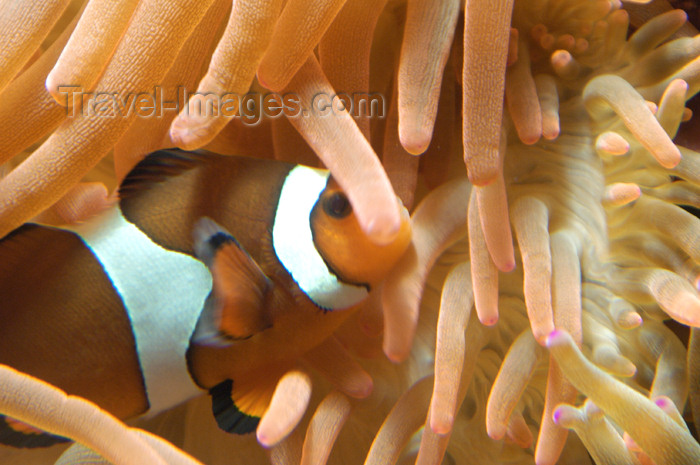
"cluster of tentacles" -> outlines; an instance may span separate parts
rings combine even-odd
[[[449,271],[443,286],[436,347],[435,383],[418,459],[419,463],[438,463],[448,445],[450,428],[470,383],[479,380],[473,364],[490,354],[501,364],[486,401],[479,387],[471,391],[471,415],[485,422],[488,435],[528,449],[533,441],[532,424],[539,427],[533,455],[537,464],[557,463],[567,440],[565,427],[575,429],[596,463],[696,463],[700,448],[681,418],[688,392],[686,364],[690,365],[692,392],[698,391],[694,350],[687,356],[682,342],[661,321],[671,318],[690,327],[699,325],[698,268],[700,221],[678,204],[698,208],[698,152],[676,146],[671,140],[688,114],[684,102],[699,90],[697,38],[686,38],[665,42],[686,21],[682,11],[672,11],[650,20],[627,39],[628,13],[605,2],[550,2],[540,10],[526,2],[515,3],[512,62],[506,74],[506,100],[510,118],[500,146],[505,172],[493,185],[472,188],[469,206],[458,185],[444,201],[467,213],[469,254]],[[502,221],[495,206],[507,198],[518,254],[515,272],[498,274],[511,268],[508,232],[489,235],[489,223]],[[451,239],[439,231],[436,242],[424,249],[429,264]],[[504,318],[494,329],[474,328],[462,310],[474,306],[479,320],[489,326]],[[465,219],[447,215],[439,223],[456,232]],[[512,312],[528,314],[529,326],[514,326]],[[533,384],[544,391],[544,398],[533,400],[524,395]],[[506,354],[494,341],[502,338],[510,345]],[[588,399],[580,410],[568,404],[583,402],[583,394]],[[547,366],[545,385],[538,370]],[[464,290],[464,281],[472,283],[471,290]]]
[[[44,221],[74,221],[88,215],[106,200],[103,187],[78,182],[111,152],[117,181],[150,150],[172,146],[316,163],[315,152],[346,191],[366,232],[379,243],[392,237],[398,223],[394,190],[409,207],[416,201],[413,246],[384,285],[328,343],[307,358],[328,369],[314,391],[304,369],[284,377],[258,436],[274,463],[396,463],[554,463],[573,459],[601,464],[700,463],[700,448],[683,419],[689,392],[696,421],[700,420],[700,340],[662,321],[671,319],[688,326],[700,325],[700,220],[678,205],[700,208],[700,154],[672,143],[680,124],[691,117],[685,102],[700,90],[700,43],[681,10],[658,13],[666,2],[624,6],[616,0],[394,1],[237,0],[122,0],[10,2],[0,7],[0,164],[31,146],[29,158],[0,181],[0,237],[40,212]],[[293,93],[309,103],[315,95],[372,91],[387,97],[387,118],[355,118],[346,110],[329,117],[265,118],[248,127],[238,117],[197,113],[207,94],[251,92]],[[84,102],[70,99],[65,86],[121,99],[159,87],[167,100],[176,101],[179,86],[198,93],[183,110],[144,120],[134,113],[110,119],[82,111]],[[117,463],[133,463],[87,435],[95,427],[122,435],[134,454],[158,454],[169,463],[197,463],[134,430],[122,430],[100,415],[95,425],[45,423],[36,412],[4,411],[30,424],[77,439]],[[261,450],[242,452],[242,440],[217,435],[191,404],[168,415],[185,421],[172,440],[207,464],[231,462],[228,453],[240,454],[236,463],[259,463]],[[64,464],[95,460],[93,453],[76,445],[59,460]],[[374,377],[375,393],[361,401],[347,400],[367,387],[365,370]],[[383,353],[398,366],[382,360],[349,360],[346,350],[361,359]],[[45,391],[46,402],[62,402],[61,392]],[[18,390],[3,396],[4,409]],[[309,404],[316,412],[300,421]],[[630,14],[637,31],[628,35]],[[167,437],[167,427],[150,425]],[[351,377],[338,368],[352,367]]]

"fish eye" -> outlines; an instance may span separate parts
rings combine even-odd
[[[352,208],[346,196],[341,192],[335,192],[325,199],[323,203],[323,208],[326,213],[333,218],[340,219],[347,216],[352,212]]]

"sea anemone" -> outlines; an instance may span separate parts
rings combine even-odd
[[[413,211],[414,243],[379,291],[335,335],[373,377],[376,391],[367,399],[353,402],[330,388],[327,378],[315,377],[311,407],[302,424],[267,452],[273,463],[390,463],[512,463],[687,464],[700,462],[700,447],[689,431],[688,394],[696,422],[700,420],[700,342],[691,327],[700,326],[700,222],[693,214],[700,205],[700,154],[672,141],[691,113],[684,105],[700,88],[700,43],[682,10],[653,10],[666,2],[656,0],[651,6],[607,0],[415,1],[235,1],[231,9],[226,1],[91,0],[78,15],[81,4],[64,1],[15,3],[0,6],[1,30],[23,25],[18,36],[5,33],[0,40],[0,163],[47,136],[25,162],[0,181],[0,236],[62,199],[47,216],[73,220],[83,218],[104,199],[104,190],[77,183],[111,150],[118,180],[147,152],[171,145],[316,163],[314,151],[347,191],[365,231],[378,243],[392,238],[397,221],[392,188]],[[375,92],[388,98],[386,119],[357,116],[344,101],[333,117],[261,118],[261,107],[247,116],[197,112],[211,95],[268,92],[297,94],[304,103],[319,95]],[[251,438],[235,438],[216,431],[209,413],[198,400],[143,424],[206,463],[261,463],[265,455]],[[116,93],[121,101],[159,86],[166,100],[177,100],[178,87],[199,92],[180,113],[157,118],[103,118],[70,110],[85,107],[60,88],[76,82],[85,91]],[[75,450],[62,459],[67,464],[91,453]]]
[[[672,141],[685,114],[684,102],[698,91],[696,38],[666,41],[686,20],[682,11],[670,11],[648,22],[627,38],[628,13],[609,2],[549,2],[515,2],[511,34],[514,58],[505,74],[505,95],[508,111],[499,151],[505,170],[492,185],[473,187],[469,203],[461,195],[447,199],[453,210],[467,210],[469,254],[450,271],[443,286],[436,346],[435,384],[417,461],[437,464],[448,447],[458,448],[463,436],[447,444],[457,406],[466,394],[472,416],[486,423],[487,435],[528,449],[533,439],[530,424],[539,426],[533,457],[538,464],[556,463],[565,448],[567,434],[562,425],[575,428],[597,463],[634,463],[633,455],[660,463],[696,463],[700,448],[677,415],[685,409],[687,391],[686,354],[681,342],[661,321],[671,318],[685,325],[697,326],[700,307],[698,295],[697,245],[700,223],[693,215],[674,204],[698,207],[697,152],[677,147]],[[418,308],[410,286],[421,286],[431,262],[451,240],[435,223],[453,231],[458,223],[448,216],[430,223],[436,241],[423,246],[424,261],[394,289],[392,277],[385,285],[386,306],[399,302],[405,307]],[[498,234],[495,223],[504,224],[499,207],[507,199],[519,255],[514,272],[498,273],[509,270],[508,231]],[[479,381],[479,364],[474,372],[474,361],[490,357],[500,368],[486,400],[484,386],[467,387]],[[483,328],[473,331],[467,315],[453,309],[473,306],[480,322],[493,326],[500,313],[502,320],[485,336]],[[582,401],[582,394],[589,398],[585,412],[574,414],[566,404]],[[513,314],[527,311],[530,328],[515,325]],[[529,399],[526,392],[535,385],[544,391],[544,398]],[[498,463],[497,446],[478,463]],[[542,381],[541,365],[547,366],[545,385]],[[623,430],[632,454],[626,452],[622,434]],[[472,290],[464,290],[464,280],[472,281]],[[546,342],[551,355],[538,345]]]

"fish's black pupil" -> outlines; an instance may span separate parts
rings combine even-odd
[[[331,217],[340,219],[349,215],[352,210],[349,202],[346,196],[340,192],[335,192],[328,197],[324,202],[324,210]]]

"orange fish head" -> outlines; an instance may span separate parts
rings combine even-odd
[[[331,177],[328,185],[319,198],[312,211],[310,220],[314,243],[319,253],[332,271],[344,282],[355,284],[366,284],[372,287],[380,284],[406,250],[411,240],[410,214],[397,197],[397,207],[401,212],[401,223],[399,232],[393,241],[385,245],[377,245],[366,235],[360,226],[347,197]]]

